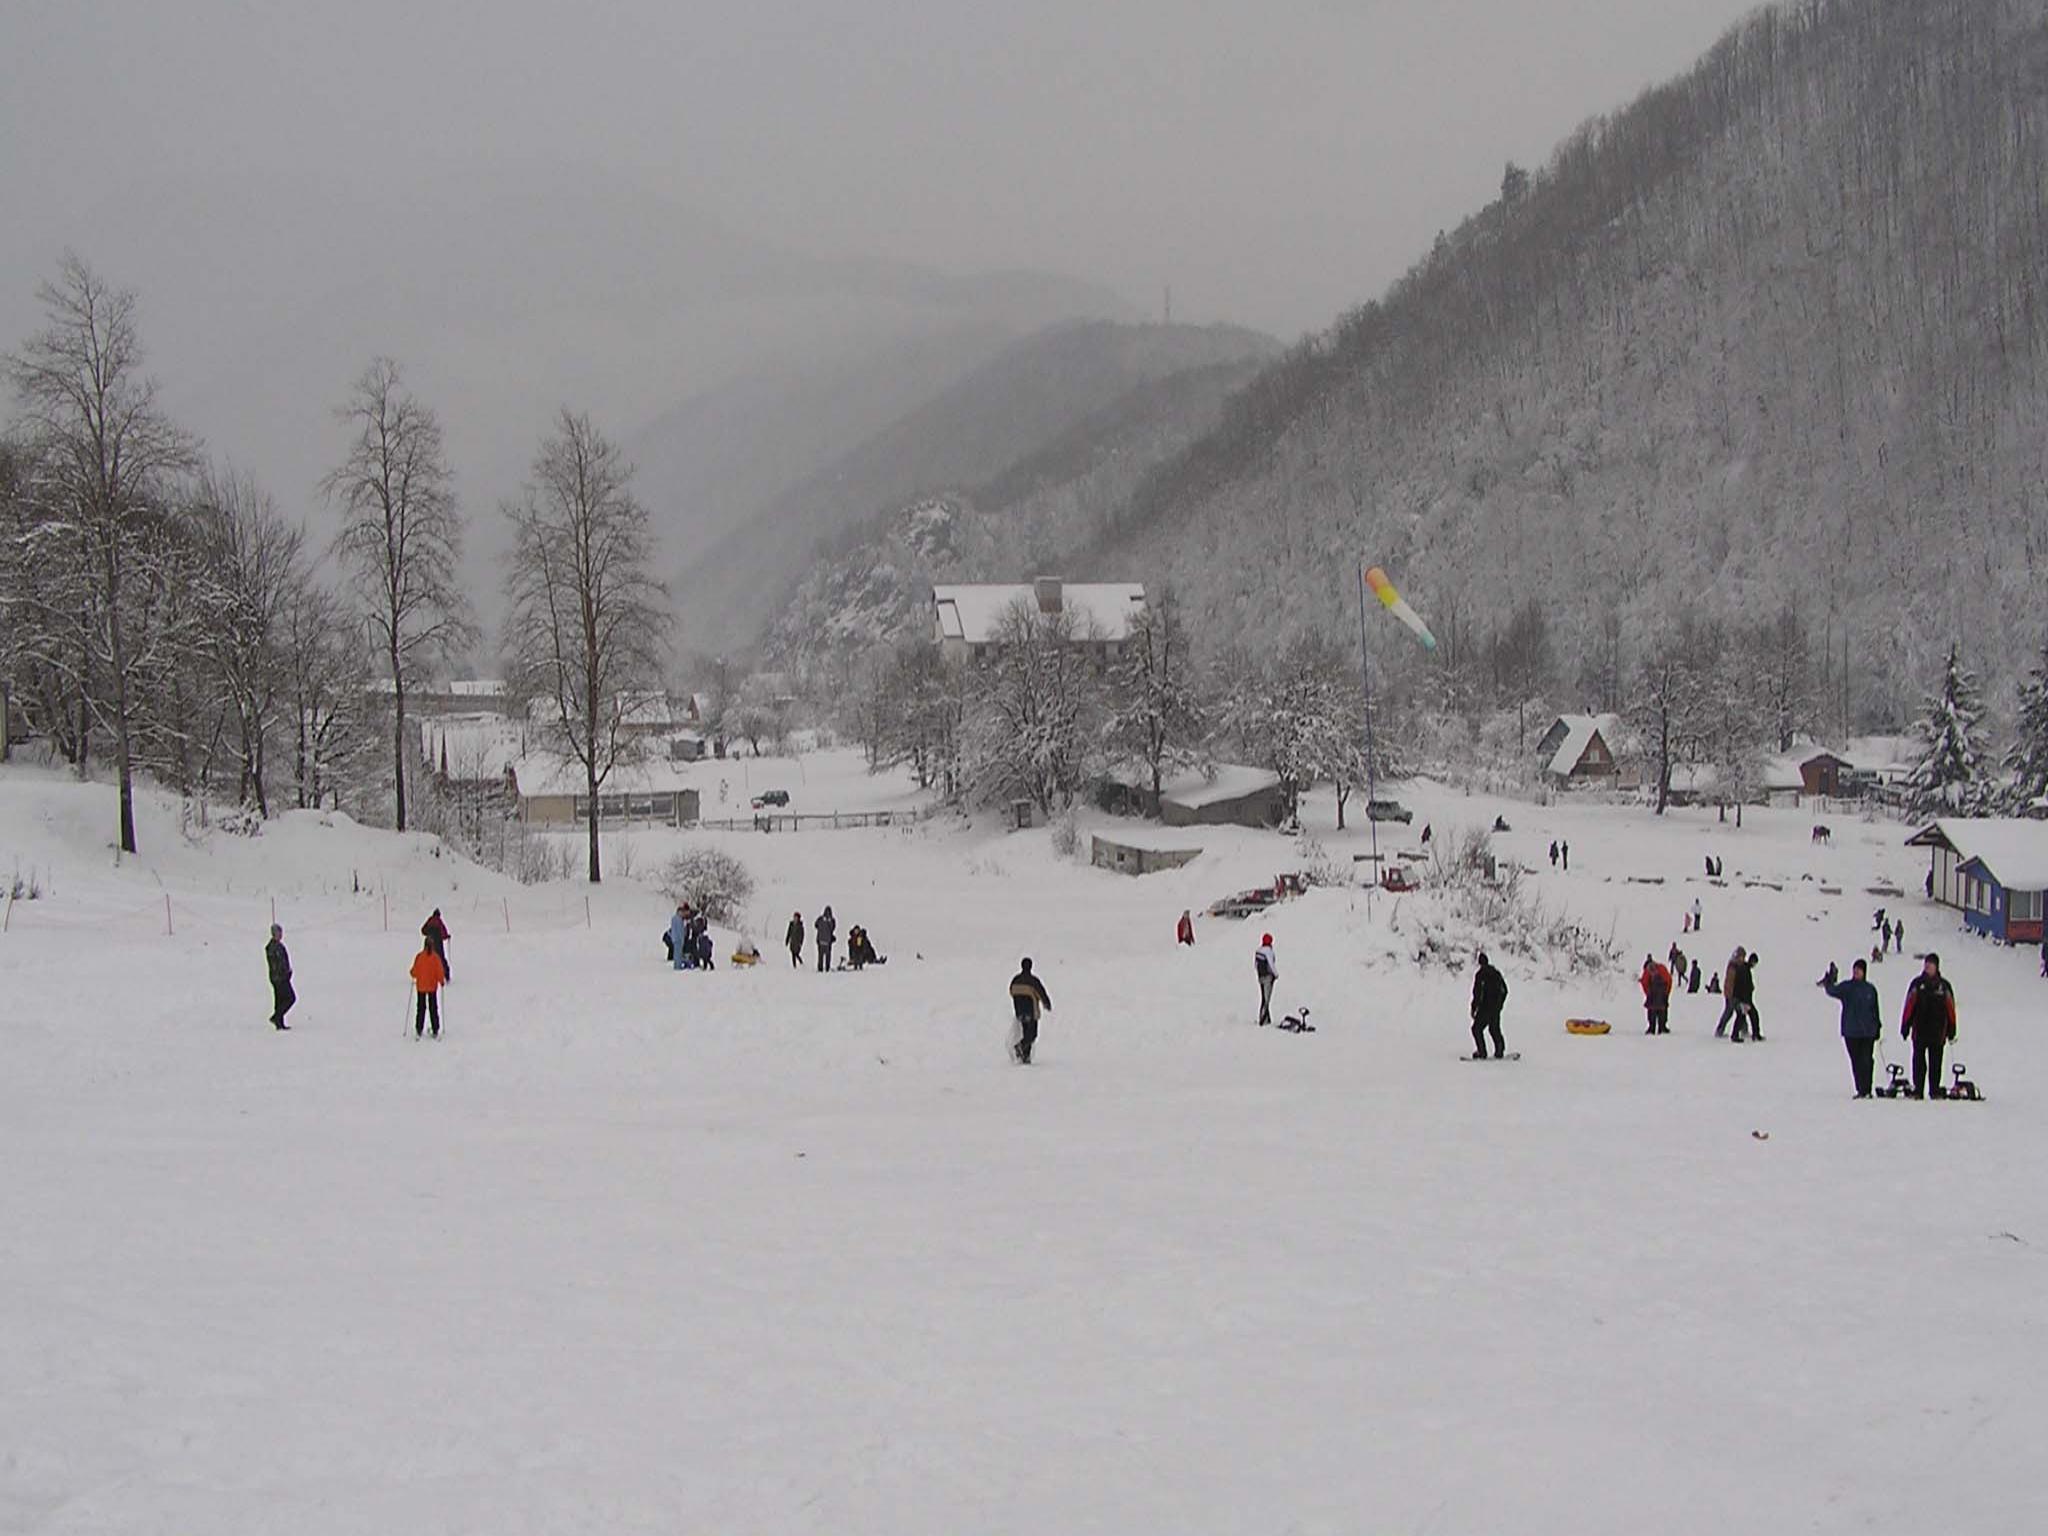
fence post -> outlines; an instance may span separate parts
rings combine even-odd
[[[388,893],[382,895],[382,930],[388,933]]]
[[[592,925],[591,920],[590,898],[586,895],[584,902],[586,919],[586,930],[590,929]]]
[[[166,928],[167,936],[174,935],[174,930],[172,919],[171,900],[167,891],[164,897],[166,913]]]
[[[511,930],[509,915],[509,903],[508,898],[501,897],[501,907],[503,911],[506,932],[509,934]]]

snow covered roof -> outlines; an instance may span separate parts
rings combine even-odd
[[[1280,780],[1279,774],[1263,769],[1239,765],[1218,765],[1212,776],[1198,770],[1182,773],[1164,781],[1161,788],[1161,799],[1191,810],[1243,798],[1278,787]]]
[[[2018,817],[1946,817],[1937,819],[1907,840],[1908,847],[1945,847],[1953,851],[1960,863],[1978,863],[2004,888],[2022,890],[2048,889],[2048,822]]]
[[[504,696],[508,690],[508,684],[502,679],[466,679],[449,682],[446,690],[452,697],[496,698]]]
[[[582,764],[569,754],[539,750],[522,756],[510,765],[521,797],[569,796],[585,794],[586,780]],[[660,794],[698,787],[692,765],[658,757],[642,757],[618,763],[602,784],[600,794]]]
[[[993,638],[1005,614],[1020,601],[1035,611],[1039,611],[1041,583],[1013,584],[956,584],[935,586],[933,598],[939,637],[981,644]],[[1141,583],[1048,583],[1042,584],[1061,609],[1074,615],[1081,630],[1107,640],[1121,640],[1128,635],[1132,617],[1144,607],[1145,591]]]
[[[429,767],[438,770],[445,759],[450,775],[459,780],[501,776],[505,768],[525,750],[528,733],[521,724],[498,715],[471,715],[420,719],[417,723],[422,757]]]
[[[1549,773],[1561,777],[1569,777],[1577,768],[1596,734],[1607,744],[1610,754],[1615,751],[1622,721],[1614,714],[1594,715],[1560,715],[1557,722],[1566,727],[1563,739],[1546,766]]]

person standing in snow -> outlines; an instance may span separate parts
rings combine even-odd
[[[1667,967],[1656,962],[1653,957],[1646,955],[1644,967],[1638,979],[1643,990],[1648,1027],[1645,1032],[1650,1035],[1668,1034],[1669,1005],[1672,986],[1672,973]]]
[[[1487,1060],[1486,1039],[1491,1038],[1494,1060],[1505,1056],[1501,1021],[1508,990],[1504,977],[1491,963],[1486,953],[1482,950],[1478,955],[1471,1004],[1471,1031],[1475,1046],[1473,1060]]]
[[[1840,980],[1837,966],[1831,963],[1820,985],[1840,1006],[1840,1032],[1851,1062],[1855,1099],[1872,1098],[1873,1052],[1881,1031],[1881,1007],[1878,992],[1868,980],[1866,962],[1859,957],[1852,965],[1852,978],[1846,981]]]
[[[446,949],[450,935],[438,906],[422,926],[421,933],[428,947],[440,961],[445,979],[452,980]]]
[[[1902,918],[1895,921],[1893,935],[1895,952],[1903,954],[1903,940],[1905,924]]]
[[[1549,846],[1549,859],[1553,869],[1557,868],[1559,856],[1559,845],[1554,839]]]
[[[1695,897],[1692,905],[1691,918],[1691,931],[1696,934],[1701,931],[1702,923],[1702,906],[1699,898]]]
[[[836,938],[836,920],[831,907],[827,905],[814,922],[817,963],[817,970],[822,973],[832,970],[831,952]]]
[[[1014,1059],[1020,1064],[1029,1065],[1038,1034],[1039,1020],[1042,1012],[1051,1012],[1052,1005],[1045,988],[1033,972],[1032,961],[1027,957],[1020,961],[1020,971],[1011,981],[1008,989],[1019,1031],[1019,1039],[1013,1050]]]
[[[431,1016],[432,1036],[438,1040],[441,1026],[438,1004],[438,991],[446,980],[445,967],[429,944],[424,945],[412,964],[410,973],[415,984],[416,998],[415,1027],[416,1039],[423,1035]]]
[[[1260,992],[1260,1014],[1257,1022],[1261,1028],[1270,1024],[1270,1002],[1273,988],[1277,980],[1277,961],[1274,950],[1272,934],[1263,934],[1254,956],[1255,974]]]
[[[1889,952],[1893,941],[1893,928],[1891,922],[1887,919],[1881,921],[1879,932],[1881,952]]]
[[[1560,845],[1561,867],[1564,872],[1569,872],[1569,841],[1562,841]]]
[[[1724,998],[1724,1006],[1715,1030],[1716,1039],[1724,1037],[1737,1012],[1736,989],[1736,976],[1738,968],[1744,963],[1746,956],[1744,948],[1738,945],[1734,950],[1722,974],[1720,990]]]
[[[1918,1099],[1929,1092],[1934,1099],[1947,1096],[1941,1077],[1945,1046],[1956,1037],[1956,1006],[1952,987],[1941,974],[1938,954],[1930,952],[1924,959],[1922,973],[1914,978],[1906,991],[1901,1034],[1913,1043],[1913,1096]]]
[[[1688,995],[1697,995],[1701,987],[1701,972],[1698,960],[1693,958],[1690,965],[1687,986]]]
[[[686,905],[679,903],[671,920],[667,935],[673,969],[680,971],[687,968],[689,960],[689,943],[691,935],[691,923],[686,911]]]
[[[791,956],[793,968],[801,968],[801,955],[804,939],[804,923],[800,912],[794,913],[786,931],[785,942]]]
[[[1178,921],[1176,929],[1176,940],[1179,944],[1191,947],[1195,944],[1195,933],[1190,911],[1185,908]],[[2048,959],[2044,959],[2044,974],[2048,974]]]
[[[273,992],[273,1013],[270,1021],[276,1030],[283,1031],[290,1029],[285,1018],[296,1001],[289,955],[282,939],[283,930],[280,925],[272,924],[265,952],[269,979]]]
[[[1755,1004],[1754,969],[1760,958],[1753,950],[1735,970],[1733,996],[1736,1003],[1733,1039],[1734,1043],[1743,1043],[1746,1038],[1762,1042],[1759,1013]]]

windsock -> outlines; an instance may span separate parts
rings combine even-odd
[[[1434,651],[1437,647],[1437,641],[1427,626],[1395,588],[1383,570],[1376,566],[1366,570],[1365,578],[1368,585],[1386,609],[1417,636],[1427,651]]]

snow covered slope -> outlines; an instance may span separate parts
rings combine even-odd
[[[769,965],[678,975],[660,964],[661,902],[631,882],[583,888],[507,889],[394,844],[384,875],[411,903],[385,934],[370,900],[298,875],[287,922],[302,1000],[291,1035],[270,1032],[259,950],[270,898],[260,851],[299,830],[167,856],[157,874],[206,918],[171,935],[111,918],[162,896],[154,874],[99,857],[106,801],[71,828],[50,807],[73,789],[0,769],[0,843],[59,861],[55,891],[15,907],[0,955],[0,1529],[42,1532],[1230,1532],[2015,1531],[2040,1527],[2047,1210],[2036,958],[1964,941],[1935,909],[1863,888],[1919,885],[1899,826],[1841,824],[1828,850],[1790,813],[1758,813],[1746,830],[1577,803],[1537,811],[1408,786],[1401,796],[1438,846],[1503,812],[1546,900],[1627,947],[1663,953],[1696,894],[1716,961],[1737,941],[1762,948],[1763,1046],[1714,1042],[1712,999],[1680,998],[1670,1038],[1645,1039],[1631,979],[1551,980],[1542,965],[1508,964],[1511,1065],[1463,1062],[1466,975],[1416,968],[1417,901],[1319,890],[1248,925],[1203,919],[1192,951],[1171,944],[1175,916],[1300,862],[1287,839],[1234,829],[1189,829],[1206,851],[1189,867],[1135,881],[1054,858],[1046,837],[932,822],[911,830],[717,835],[762,881],[749,925]],[[1819,970],[1860,948],[1881,899],[1948,959],[1981,1105],[1855,1103]],[[456,928],[447,1038],[415,1045],[402,1015],[416,922],[437,899]],[[776,946],[791,910],[869,925],[889,964],[860,975],[793,970]],[[1004,1063],[1005,981],[1028,952],[1055,1000],[1035,1067]],[[1257,1031],[1250,946],[1276,935],[1282,1005],[1313,1004],[1319,1034]],[[1338,862],[1362,845],[1312,802],[1309,816]],[[1618,1027],[1604,1040],[1567,1037],[1562,1018],[1597,1011]],[[1727,859],[1726,888],[1690,880],[1708,850]],[[1876,974],[1891,1019],[1908,965]],[[636,843],[636,867],[654,867],[675,834]],[[1540,857],[1556,836],[1573,844],[1569,876]]]

